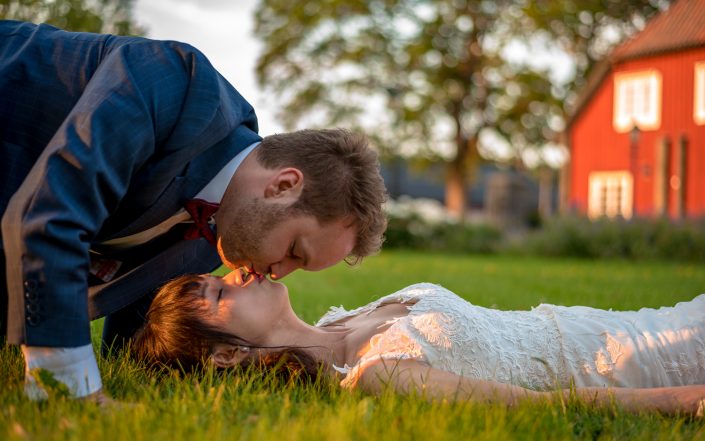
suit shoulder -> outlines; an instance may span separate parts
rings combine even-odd
[[[138,69],[142,75],[148,75],[157,78],[171,78],[175,75],[185,81],[204,81],[208,83],[217,83],[217,72],[205,55],[198,49],[187,43],[168,40],[155,40],[144,38],[132,38],[122,39],[110,50],[110,55],[124,61],[134,69]]]
[[[207,58],[202,51],[187,43],[170,40],[155,40],[138,37],[117,37],[118,39],[115,50],[135,56],[145,57],[145,62],[152,58],[154,62],[165,58],[170,59],[179,60],[186,63],[197,62],[210,64]]]

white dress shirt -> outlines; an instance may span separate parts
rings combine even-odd
[[[52,373],[55,379],[65,384],[73,397],[83,397],[98,391],[103,387],[92,345],[88,344],[80,347],[65,348],[21,346],[25,361],[25,393],[31,399],[37,400],[46,399],[48,394],[36,380],[35,375],[38,369],[44,369]],[[244,160],[257,146],[259,141],[249,146],[229,161],[218,173],[194,198],[210,202],[221,201],[227,187],[239,166]],[[178,222],[189,222],[190,218],[186,210],[182,209],[165,221],[156,226],[142,232],[104,242],[103,245],[113,246],[117,248],[125,248],[141,244],[167,231]]]

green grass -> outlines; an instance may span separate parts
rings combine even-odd
[[[254,439],[258,440],[447,439],[503,440],[508,439],[705,439],[705,422],[681,418],[667,418],[656,414],[630,415],[616,409],[592,409],[576,401],[562,405],[526,405],[516,409],[467,403],[428,403],[418,397],[404,397],[386,394],[378,398],[341,390],[329,383],[283,386],[272,380],[251,375],[217,375],[212,372],[185,377],[153,375],[123,357],[111,362],[99,361],[107,391],[125,405],[108,409],[60,398],[41,403],[27,401],[22,394],[22,361],[16,348],[0,349],[0,440],[209,440]],[[541,303],[578,304],[617,309],[667,305],[692,298],[705,290],[705,270],[701,265],[661,262],[598,261],[472,256],[398,252],[387,252],[351,269],[341,265],[319,273],[296,273],[287,278],[293,306],[303,319],[312,323],[333,304],[352,308],[413,283],[427,281],[442,284],[475,304],[506,309],[524,309]],[[93,325],[96,338],[101,323]]]

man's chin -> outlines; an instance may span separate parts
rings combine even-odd
[[[233,270],[240,268],[241,266],[228,261],[223,260],[223,259],[221,258],[223,261],[223,265],[227,267],[228,269]]]
[[[221,240],[219,239],[216,247],[220,258],[223,264],[232,270],[242,267],[246,263],[239,258],[235,258],[231,255],[227,255],[223,248]]]

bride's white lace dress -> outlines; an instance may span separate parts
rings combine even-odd
[[[326,326],[352,316],[368,313],[383,304],[398,303],[408,304],[409,314],[395,319],[390,327],[372,338],[369,349],[355,365],[336,368],[346,375],[341,384],[347,387],[353,386],[365,364],[379,360],[417,359],[433,367],[467,377],[509,383],[537,390],[545,390],[571,386],[651,387],[705,384],[705,293],[691,301],[657,309],[644,308],[638,311],[609,311],[579,306],[567,307],[543,304],[528,311],[505,311],[475,306],[442,287],[434,284],[423,283],[410,286],[357,309],[349,311],[334,307],[318,321],[317,326]]]

